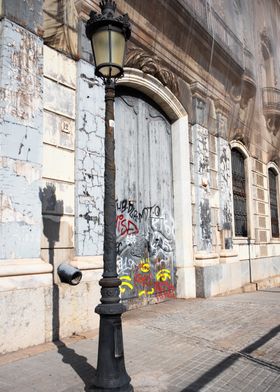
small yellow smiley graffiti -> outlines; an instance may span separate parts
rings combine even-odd
[[[146,273],[150,272],[150,261],[148,257],[147,259],[143,260],[140,264],[141,267],[140,268],[141,272]]]
[[[171,275],[170,270],[166,269],[161,269],[156,275],[156,280],[158,281],[162,281],[171,280]]]

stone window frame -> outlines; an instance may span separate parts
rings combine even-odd
[[[280,171],[278,166],[273,162],[269,162],[267,165],[267,182],[268,202],[268,211],[269,219],[270,239],[272,241],[279,241],[280,239]],[[277,195],[277,201],[278,219],[279,235],[274,237],[273,235],[272,237],[271,217],[270,198],[269,176],[269,175],[269,170],[272,170],[276,175],[276,189],[278,190]]]
[[[230,150],[235,149],[239,150],[244,157],[245,180],[246,186],[246,198],[247,220],[247,237],[240,236],[236,236],[235,233],[234,207],[233,194],[232,190],[232,214],[233,218],[232,223],[232,227],[233,239],[235,243],[247,243],[248,239],[255,241],[255,234],[253,229],[254,225],[253,220],[253,202],[252,179],[252,160],[249,151],[242,142],[234,140],[235,141],[230,142]],[[231,184],[232,187],[232,181]]]

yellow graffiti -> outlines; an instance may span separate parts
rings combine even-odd
[[[169,279],[170,281],[171,279],[171,274],[170,270],[166,269],[163,269],[159,271],[156,275],[156,280],[159,281],[165,281]]]
[[[138,295],[140,296],[138,297],[140,297],[146,294],[150,295],[154,294],[155,291],[153,287],[152,289],[148,291],[146,290],[144,290],[140,291]]]
[[[140,268],[141,272],[146,273],[150,271],[150,262],[149,258],[148,258],[141,260],[140,265],[141,267]]]
[[[133,285],[130,283],[122,280],[125,280],[123,279],[130,281],[131,281],[131,277],[127,275],[125,276],[121,276],[120,278],[122,281],[120,289],[120,292],[123,293],[126,291],[126,287],[123,286],[126,286],[132,290],[133,289]]]

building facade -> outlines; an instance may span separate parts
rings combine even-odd
[[[279,192],[280,138],[280,30],[279,26],[280,4],[277,0],[242,1],[238,0],[117,0],[118,13],[128,13],[132,24],[132,37],[128,45],[124,76],[116,82],[115,125],[117,180],[116,192],[118,272],[122,283],[120,290],[122,299],[130,308],[173,298],[204,297],[227,293],[241,288],[280,284]],[[1,122],[0,126],[1,144],[0,170],[1,174],[0,266],[1,352],[13,351],[98,327],[98,316],[93,312],[100,298],[98,281],[102,274],[104,166],[104,86],[95,76],[90,44],[85,35],[85,23],[91,10],[99,11],[98,0],[37,0],[22,2],[2,0],[0,4],[1,16],[0,44]],[[82,270],[83,278],[78,286],[62,284],[56,270],[62,262],[72,265]]]

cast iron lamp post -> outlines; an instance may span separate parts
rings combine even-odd
[[[114,118],[115,80],[123,75],[123,65],[126,43],[131,34],[129,19],[127,14],[122,16],[115,17],[116,3],[112,0],[104,0],[100,2],[101,14],[92,11],[86,25],[86,35],[91,41],[95,64],[95,74],[103,79],[105,86],[105,160],[104,183],[105,187],[104,204],[104,238],[103,275],[99,283],[101,287],[101,303],[94,309],[100,316],[99,342],[97,368],[93,386],[93,391],[108,392],[132,392],[133,388],[130,384],[130,378],[127,373],[125,367],[122,333],[121,316],[125,311],[124,305],[120,303],[119,288],[121,281],[118,277],[116,267],[116,222],[115,195]]]

